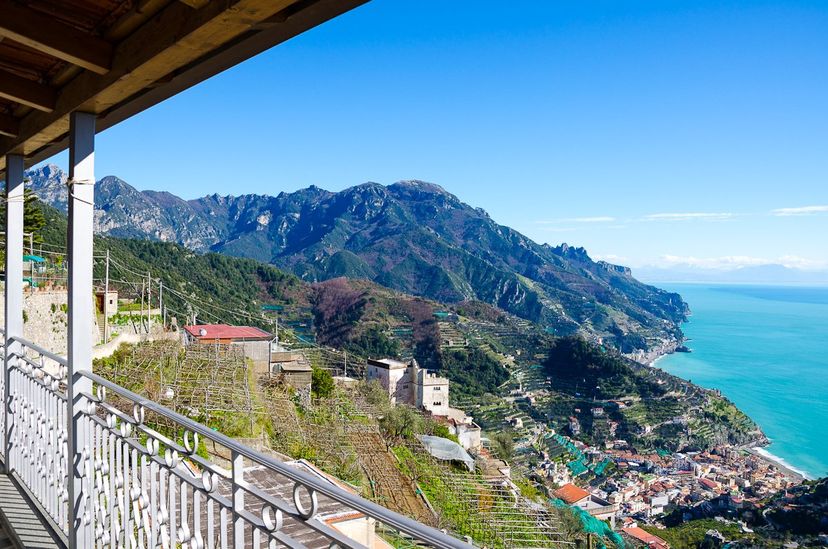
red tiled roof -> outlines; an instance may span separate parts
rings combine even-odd
[[[704,478],[700,478],[699,483],[708,488],[712,489],[716,489],[719,485],[717,483],[709,479]]]
[[[554,491],[553,494],[558,498],[571,505],[589,496],[588,492],[573,484],[569,483]]]
[[[638,527],[632,527],[630,528],[624,528],[621,530],[625,533],[655,549],[669,549],[669,544],[664,540],[659,537],[648,532]]]
[[[259,339],[270,339],[274,336],[258,328],[249,326],[232,326],[224,324],[208,324],[206,325],[192,325],[183,327],[187,332],[194,337],[201,340],[226,339],[256,340]],[[202,336],[202,330],[207,333]]]

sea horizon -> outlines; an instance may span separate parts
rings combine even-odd
[[[680,293],[690,306],[691,315],[683,327],[691,353],[676,353],[660,357],[652,365],[705,387],[719,390],[758,424],[770,441],[768,446],[756,449],[758,453],[808,478],[816,478],[828,475],[828,361],[821,347],[828,339],[828,287],[816,285],[796,285],[673,283],[659,286]]]

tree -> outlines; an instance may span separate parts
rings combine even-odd
[[[383,413],[392,407],[388,393],[377,380],[371,380],[369,381],[362,381],[357,385],[357,389],[367,403],[374,407],[382,413]]]
[[[509,431],[502,431],[495,434],[491,439],[492,449],[499,458],[505,461],[511,460],[514,450],[514,439],[512,433]]]
[[[565,535],[567,540],[577,539],[584,531],[584,527],[580,517],[576,515],[575,511],[566,506],[560,508],[557,514],[559,519],[558,526]]]
[[[313,396],[317,398],[324,398],[328,397],[333,393],[334,387],[334,381],[331,373],[327,370],[320,368],[314,368],[312,372],[312,376],[311,391]]]
[[[40,201],[30,188],[24,188],[24,233],[33,233],[33,241],[37,243],[42,243],[42,237],[41,232],[46,222],[41,206]],[[3,199],[0,203],[0,222],[5,231],[6,211],[6,203]]]
[[[450,440],[459,444],[459,439],[456,435],[451,433],[449,427],[444,424],[437,422],[433,420],[429,420],[427,430],[431,435],[436,436]]]
[[[406,405],[398,405],[387,412],[380,421],[380,425],[386,435],[394,439],[410,438],[417,434],[421,433],[423,429],[423,417],[413,407]]]

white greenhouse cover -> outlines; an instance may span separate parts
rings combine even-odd
[[[429,453],[435,458],[446,461],[461,461],[468,467],[469,471],[474,471],[474,459],[458,444],[448,439],[435,436],[421,435],[417,437],[424,445]]]

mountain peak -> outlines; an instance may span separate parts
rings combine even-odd
[[[388,191],[398,198],[405,200],[424,201],[437,199],[444,203],[461,204],[460,199],[437,184],[419,180],[403,180],[387,186]]]
[[[438,184],[414,179],[412,180],[401,180],[389,186],[391,188],[410,189],[414,189],[425,192],[450,196],[455,197]]]
[[[344,192],[365,192],[365,191],[383,194],[387,193],[386,192],[386,187],[381,184],[376,182],[368,181],[345,190]]]
[[[65,181],[68,177],[67,173],[57,165],[51,163],[39,167],[35,169],[28,170],[26,174],[30,179],[40,181]]]
[[[558,255],[566,258],[587,261],[591,261],[585,248],[579,247],[571,246],[564,242],[559,246],[550,248],[552,252]]]

